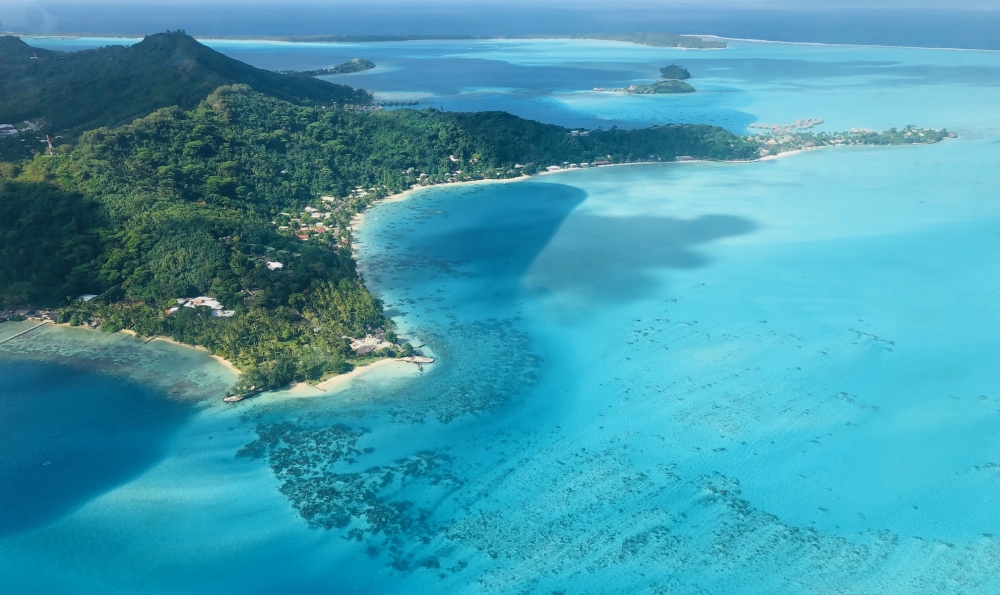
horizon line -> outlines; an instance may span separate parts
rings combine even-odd
[[[337,45],[391,43],[410,43],[422,41],[504,41],[530,40],[539,41],[545,40],[562,41],[601,41],[611,43],[626,43],[660,49],[696,50],[703,49],[719,50],[729,48],[687,48],[672,46],[649,46],[640,43],[621,40],[590,39],[586,37],[568,38],[572,33],[548,33],[517,36],[491,35],[481,36],[457,33],[449,34],[377,34],[358,33],[350,34],[304,36],[298,35],[274,36],[232,35],[234,36],[190,35],[195,39],[201,41],[234,41],[279,43],[300,45],[305,44]],[[610,33],[593,35],[626,35],[642,33],[664,33],[673,35],[757,43],[842,47],[868,47],[872,48],[955,51],[1000,52],[1000,48],[974,48],[851,43],[792,41],[755,38],[729,37],[714,34],[698,33],[633,32],[631,33]],[[6,35],[39,39],[46,38],[69,39],[127,39],[141,40],[148,36],[178,30],[168,30],[147,34],[101,33],[38,33],[0,30],[0,35]],[[401,37],[410,35],[426,37],[422,39],[387,41],[290,41],[288,37],[331,37],[370,36]],[[447,36],[462,36],[467,35],[467,39],[446,39]],[[548,35],[564,37],[544,37]],[[441,35],[441,39],[431,39]]]

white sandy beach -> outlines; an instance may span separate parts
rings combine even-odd
[[[296,383],[286,392],[291,397],[308,397],[321,396],[329,391],[345,387],[355,380],[376,371],[388,372],[392,370],[405,373],[411,370],[416,373],[420,368],[414,364],[393,359],[383,359],[354,369],[347,373],[334,376],[315,385],[304,383]],[[352,235],[359,230],[365,221],[365,216],[373,206],[383,203],[403,201],[411,197],[421,190],[484,184],[503,184],[520,181],[540,176],[560,174],[590,168],[567,168],[553,171],[546,171],[531,175],[522,175],[515,178],[472,180],[429,185],[412,188],[376,201],[363,211],[355,215],[351,221]],[[197,350],[205,353],[228,370],[237,375],[242,373],[231,361],[212,353],[205,347],[181,343],[167,336],[157,336],[148,341],[164,341],[178,346]],[[768,156],[752,161],[735,163],[752,163],[758,161],[765,161],[806,151],[812,149],[802,149]],[[635,165],[650,165],[656,162],[635,162],[604,165],[597,167],[617,167]],[[137,336],[135,332],[125,329],[122,333]],[[411,334],[411,342],[415,342]],[[69,326],[65,324],[57,326]]]

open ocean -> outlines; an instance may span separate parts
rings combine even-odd
[[[580,2],[537,3],[522,0],[453,2],[448,0],[374,0],[360,4],[290,0],[281,2],[225,1],[176,3],[153,0],[142,4],[96,0],[85,2],[57,2],[0,4],[0,30],[61,34],[110,33],[140,35],[179,28],[199,37],[452,34],[482,36],[655,32],[663,31],[684,34],[711,34],[733,38],[839,44],[1000,49],[1000,8],[979,0],[979,8],[968,8],[971,0],[930,8],[909,0],[896,2],[912,6],[887,6],[885,1],[866,6],[858,2],[803,0],[797,3],[748,1],[723,8],[716,2],[686,3],[639,0],[618,3]]]
[[[48,328],[0,346],[0,593],[278,594],[282,593],[655,594],[767,595],[778,593],[994,594],[1000,592],[1000,342],[1000,110],[1000,52],[732,42],[727,50],[689,51],[586,41],[432,42],[340,45],[218,41],[209,45],[258,67],[307,69],[364,56],[380,67],[335,79],[375,91],[379,99],[410,99],[451,110],[498,109],[567,126],[644,126],[674,122],[710,123],[745,133],[749,124],[824,118],[820,130],[917,126],[945,127],[959,137],[933,146],[830,148],[752,164],[677,163],[578,170],[513,182],[430,189],[371,208],[357,237],[359,266],[406,336],[426,344],[440,360],[420,372],[400,364],[331,393],[267,394],[231,408],[217,400],[233,376],[200,352],[124,336]],[[652,80],[670,62],[688,66],[699,94],[625,97],[588,91]],[[101,40],[29,40],[44,47],[82,49]],[[0,341],[27,325],[0,324]]]

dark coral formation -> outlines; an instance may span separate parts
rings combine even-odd
[[[346,530],[345,538],[365,543],[367,555],[376,556],[385,551],[390,557],[392,566],[402,571],[416,565],[434,569],[439,564],[436,557],[417,557],[409,552],[408,544],[427,544],[439,531],[433,520],[433,505],[440,497],[461,487],[462,483],[449,470],[451,459],[446,454],[424,451],[384,464],[360,468],[360,459],[372,456],[373,448],[359,449],[356,442],[369,431],[341,425],[319,428],[287,422],[258,425],[258,439],[242,448],[237,456],[265,458],[278,479],[282,482],[280,489],[311,528]],[[417,493],[421,503],[408,498],[407,493]]]

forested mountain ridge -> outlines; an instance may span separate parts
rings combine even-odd
[[[89,129],[123,124],[168,106],[192,109],[218,87],[231,84],[246,84],[263,93],[298,104],[317,105],[371,103],[371,95],[365,91],[312,78],[284,75],[256,68],[215,51],[182,32],[169,32],[149,36],[129,47],[115,46],[72,52],[60,52],[31,47],[16,36],[0,36],[0,124],[39,119],[45,123],[45,132],[74,134]]]
[[[71,80],[113,82],[128,59],[141,61],[156,84],[178,87],[135,98],[131,79],[108,89],[109,101],[96,91],[83,93],[87,122],[117,121],[125,116],[114,97],[125,96],[132,111],[175,97],[179,102],[126,123],[83,131],[75,143],[23,162],[0,164],[0,306],[60,307],[59,321],[95,321],[106,331],[129,329],[142,336],[167,335],[180,342],[207,347],[244,371],[238,390],[272,388],[343,371],[358,360],[344,337],[391,330],[380,303],[368,290],[356,271],[350,244],[349,220],[378,198],[419,185],[465,180],[511,178],[565,166],[676,159],[753,160],[765,153],[826,144],[890,144],[936,142],[946,132],[913,129],[846,135],[791,133],[783,129],[748,138],[710,125],[666,125],[637,130],[575,130],[523,119],[504,112],[460,113],[434,110],[360,110],[314,100],[313,88],[366,99],[367,93],[298,75],[266,73],[217,54],[180,33],[153,36],[130,48],[107,48],[80,60]],[[20,75],[21,97],[43,107],[52,105],[23,90],[42,88],[32,77],[53,81],[75,60],[70,54],[44,53],[5,37],[4,49],[39,66],[0,66]],[[254,88],[245,84],[218,86],[188,110],[183,106],[220,74],[261,76]],[[212,297],[214,305],[178,304],[179,298]],[[76,299],[83,293],[97,296],[86,303]],[[67,106],[59,117],[72,117],[75,112]]]
[[[237,228],[266,223],[267,235],[278,232],[270,222],[282,211],[302,209],[324,195],[336,197],[342,205],[331,223],[344,227],[351,216],[365,205],[349,199],[356,187],[377,188],[367,199],[406,189],[419,181],[511,177],[567,162],[673,159],[677,154],[712,159],[754,159],[759,145],[712,126],[672,126],[628,131],[615,129],[576,136],[565,128],[526,120],[501,112],[464,113],[404,110],[366,112],[296,106],[240,86],[220,88],[195,110],[164,109],[117,129],[99,129],[85,133],[75,148],[29,162],[7,189],[7,193],[30,184],[48,184],[100,206],[100,219],[110,229],[101,235],[107,242],[128,230],[155,222],[156,236],[184,231],[184,224],[164,220],[180,208],[186,220],[216,219],[221,235],[240,235]],[[120,291],[121,297],[138,300],[168,300],[192,291],[205,292],[212,287],[202,282],[182,283],[190,271],[178,270],[146,280],[121,281],[122,270],[101,266],[102,273],[84,285],[42,291],[37,286],[20,301],[55,304],[74,293]],[[150,244],[144,258],[156,253]],[[203,253],[217,252],[204,246]]]
[[[682,154],[715,159],[754,158],[758,145],[711,126],[675,126],[632,131],[594,131],[587,135],[497,112],[455,113],[427,110],[363,111],[297,106],[238,85],[219,88],[195,109],[165,108],[125,126],[85,132],[75,147],[29,161],[19,172],[9,171],[0,193],[4,217],[0,248],[0,291],[10,303],[69,304],[83,292],[100,296],[85,305],[77,302],[63,312],[68,320],[100,319],[106,330],[132,329],[141,335],[166,334],[187,343],[205,346],[247,371],[243,384],[269,387],[342,370],[351,353],[343,339],[387,326],[378,301],[362,284],[345,240],[349,218],[376,199],[423,181],[510,177],[568,161],[666,159]],[[205,309],[184,309],[165,316],[178,298],[211,295],[236,313],[231,319],[214,317]],[[298,228],[306,207],[326,209],[321,227],[313,225],[305,236]],[[269,270],[268,262],[281,261],[282,270]]]
[[[321,76],[356,73],[376,68],[376,64],[364,58],[355,58],[331,67],[300,71],[293,70],[279,71],[283,74],[294,74],[304,76]]]

